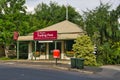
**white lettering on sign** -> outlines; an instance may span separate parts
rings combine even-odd
[[[34,32],[34,37],[33,35],[34,40],[52,40],[57,39],[57,31],[42,31],[38,32]]]
[[[54,35],[49,33],[47,34],[43,32],[39,32],[38,34],[37,32],[37,36],[42,37],[52,37]]]

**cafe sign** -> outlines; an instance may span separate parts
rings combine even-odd
[[[36,40],[53,40],[57,39],[57,31],[35,31],[33,35],[33,39]]]

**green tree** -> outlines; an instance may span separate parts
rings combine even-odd
[[[85,20],[86,26],[86,30],[89,36],[93,38],[93,35],[96,33],[98,33],[98,36],[96,36],[97,39],[98,37],[100,42],[99,43],[101,44],[107,41],[108,41],[109,37],[111,34],[111,27],[109,22],[110,22],[109,10],[110,6],[107,4],[103,5],[102,2],[99,7],[98,7],[94,10],[90,11],[87,13],[85,13]]]
[[[22,20],[24,20],[24,16],[26,13],[26,9],[25,11],[26,7],[23,5],[25,4],[25,0],[1,0],[0,3],[0,14],[1,12],[0,17],[1,15],[0,24],[0,42],[2,42],[5,46],[5,54],[7,58],[8,56],[7,52],[8,54],[9,45],[13,43],[14,43],[13,38],[13,33],[14,31],[18,31],[21,27]]]
[[[120,40],[120,35],[119,24],[118,26],[119,22],[118,24],[118,18],[120,18],[120,4],[116,9],[111,11],[110,14],[110,18],[111,32],[111,37],[114,43],[115,42],[116,42]]]
[[[35,18],[39,21],[39,24],[37,24],[37,28],[39,29],[53,24],[57,23],[66,19],[66,6],[63,5],[61,6],[54,2],[50,2],[50,4],[48,5],[44,3],[38,4],[36,8],[35,9],[35,13],[34,14]],[[68,6],[69,20],[70,21],[71,21],[78,24],[79,25],[83,25],[83,23],[82,16],[77,12],[76,12],[74,8],[70,6]]]
[[[85,65],[96,65],[96,58],[94,54],[93,55],[94,49],[94,45],[93,45],[91,40],[89,36],[85,35],[84,35],[80,37],[79,37],[75,40],[75,44],[73,44],[73,51],[75,52],[75,56],[78,58],[84,58],[85,60]]]
[[[119,5],[118,8],[115,10],[109,11],[109,10],[111,6],[107,3],[108,4],[103,4],[101,3],[99,7],[95,7],[97,8],[93,10],[89,10],[88,12],[85,12],[84,16],[85,20],[86,30],[89,36],[94,40],[98,39],[96,40],[100,41],[95,43],[103,44],[106,42],[113,41],[113,42],[115,41],[119,41],[119,36],[120,32],[118,28],[118,24],[117,20],[120,13],[119,12]],[[96,34],[97,32],[97,36]]]
[[[91,38],[94,43],[94,45],[95,43],[97,47],[97,51],[98,61],[100,61],[104,64],[113,64],[113,62],[117,59],[112,58],[114,52],[112,48],[111,50],[111,48],[114,42],[118,42],[120,39],[120,31],[118,25],[118,21],[117,21],[120,14],[119,11],[120,11],[119,8],[120,5],[114,10],[109,11],[111,6],[111,4],[110,6],[107,2],[107,4],[102,4],[102,2],[98,8],[97,6],[94,10],[90,10],[84,14],[85,16],[85,20],[86,30],[88,34]],[[104,60],[107,62],[102,61]]]

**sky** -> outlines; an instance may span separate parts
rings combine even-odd
[[[26,0],[27,11],[30,12],[34,12],[34,9],[38,4],[43,2],[44,3],[49,4],[50,1],[57,2],[59,6],[60,5],[67,5],[68,4],[75,8],[77,12],[78,11],[80,13],[82,13],[82,11],[86,11],[88,9],[92,10],[93,9],[94,9],[100,5],[100,0]],[[101,0],[102,2],[102,3],[106,4],[107,3],[112,4],[112,5],[111,9],[115,9],[120,3],[120,0]]]

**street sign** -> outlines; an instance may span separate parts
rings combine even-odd
[[[33,35],[33,39],[36,40],[53,40],[57,39],[57,31],[35,31]]]

